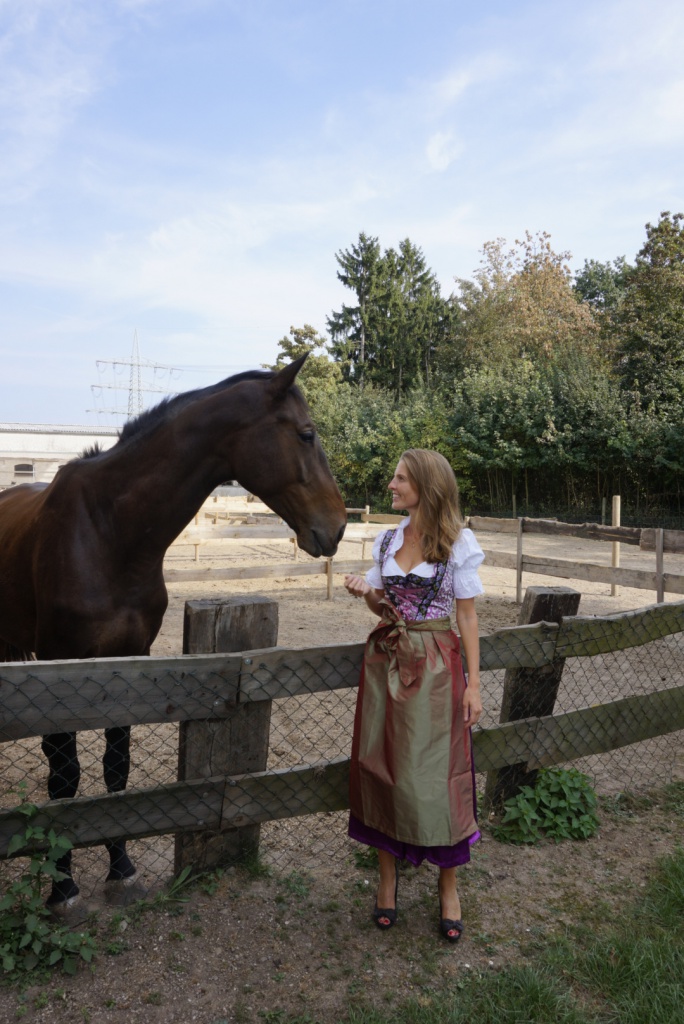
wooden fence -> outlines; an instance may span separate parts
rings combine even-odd
[[[483,547],[487,566],[513,570],[516,577],[516,601],[522,602],[522,577],[524,572],[557,578],[609,583],[613,589],[618,585],[655,592],[657,603],[663,603],[665,593],[684,594],[684,575],[664,571],[664,555],[668,553],[684,554],[684,531],[584,524],[571,524],[549,520],[468,517],[465,524],[478,534],[495,533],[516,534],[516,553],[500,552]],[[361,514],[362,523],[348,524],[344,541],[362,544],[362,557],[358,560],[327,559],[316,562],[294,562],[265,566],[231,568],[179,569],[165,568],[165,580],[171,584],[206,580],[228,580],[313,575],[325,576],[328,598],[332,598],[334,574],[365,572],[371,563],[365,558],[367,542],[372,542],[384,526],[401,521],[402,516],[374,514],[367,509],[347,509]],[[618,563],[611,566],[590,562],[525,554],[524,534],[574,538],[612,543],[614,562],[620,563],[615,548],[622,544],[639,547],[641,551],[654,552],[653,570],[620,568]],[[295,535],[286,525],[268,521],[265,516],[253,525],[225,525],[189,527],[178,537],[174,544],[194,544],[196,561],[200,545],[225,540],[250,539],[291,539],[296,553]]]
[[[185,722],[229,717],[239,705],[356,686],[364,645],[354,643],[297,650],[274,648],[231,654],[192,655],[173,658],[137,658],[0,664],[0,741],[11,741],[50,733],[147,723]],[[199,832],[246,826],[315,812],[343,810],[347,805],[348,759],[342,758],[297,768],[197,778],[120,793],[53,801],[42,805],[31,824],[64,831],[76,846],[89,846],[110,839]],[[684,686],[678,685],[567,713],[517,720],[473,733],[478,771],[494,771],[523,762],[529,770],[607,751],[684,728]],[[634,647],[684,630],[684,601],[602,618],[574,616],[557,625],[545,622],[503,630],[481,639],[481,669],[543,669],[565,658],[590,656]],[[0,811],[0,857],[6,857],[11,836],[25,829],[25,817],[16,809]]]

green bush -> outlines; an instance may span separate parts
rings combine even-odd
[[[597,799],[588,777],[575,769],[543,769],[539,771],[534,788],[524,785],[517,794],[504,803],[504,814],[500,823],[494,830],[495,837],[502,841],[521,844],[534,843],[545,837],[559,841],[563,839],[586,839],[596,832],[599,822],[596,812]]]
[[[90,962],[95,952],[95,941],[88,931],[73,932],[65,925],[54,920],[44,902],[43,888],[45,884],[65,877],[57,868],[57,861],[73,846],[68,839],[42,827],[32,825],[31,820],[39,810],[34,804],[23,801],[18,809],[28,819],[24,832],[13,836],[8,847],[8,854],[20,854],[26,846],[38,844],[47,852],[28,854],[28,866],[20,878],[9,885],[0,898],[0,964],[7,980],[15,980],[32,972],[40,972],[58,966],[68,973],[74,974],[80,960]]]

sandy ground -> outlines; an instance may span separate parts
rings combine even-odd
[[[577,908],[602,914],[617,901],[636,895],[649,876],[654,859],[683,840],[682,819],[648,799],[626,802],[617,794],[628,787],[642,791],[684,776],[681,734],[628,748],[613,762],[582,765],[598,780],[606,798],[600,832],[589,841],[518,849],[496,843],[487,829],[461,879],[466,937],[455,949],[441,944],[436,932],[435,873],[427,866],[402,872],[399,925],[383,936],[369,923],[375,876],[345,835],[345,814],[309,816],[262,828],[262,858],[270,874],[256,878],[236,868],[190,893],[189,901],[138,917],[100,917],[111,955],[100,957],[93,974],[83,970],[74,980],[57,979],[26,997],[27,1019],[65,1024],[81,1019],[94,1022],[200,1022],[285,1020],[288,1013],[331,1024],[357,999],[385,1007],[410,994],[429,1000],[434,986],[473,970],[491,970],[525,958],[530,941],[570,926]],[[323,576],[172,585],[168,615],[152,652],[160,656],[181,653],[183,605],[187,599],[259,593],[279,601],[279,644],[293,648],[364,640],[375,620],[362,602],[349,598],[336,576],[333,601],[327,601]],[[307,704],[274,710],[270,763],[281,765],[347,754],[354,693],[338,691],[330,695],[318,721]],[[684,651],[667,646],[628,671],[624,657],[592,666],[586,658],[559,698],[564,710],[625,692],[624,686],[663,686],[660,672],[670,672]],[[605,615],[654,603],[654,593],[623,588],[612,598],[609,586],[526,575],[523,585],[572,586],[582,591],[580,614]],[[517,623],[514,572],[485,566],[481,572],[486,594],[477,601],[482,633]],[[165,727],[134,739],[134,784],[145,785],[145,778],[172,781],[176,763],[175,729]],[[201,566],[280,564],[292,558],[289,541],[230,541],[202,549]],[[168,875],[172,859],[170,838],[131,843],[137,864],[154,890]],[[610,545],[525,537],[525,551],[610,563]],[[7,752],[3,772],[20,769],[44,792],[46,771],[35,742]],[[85,890],[96,896],[105,868],[102,850],[78,851],[74,860]],[[497,721],[503,673],[488,673],[483,685],[489,721]],[[84,753],[85,787],[99,788],[99,745]],[[622,566],[653,569],[655,557],[622,546]],[[515,536],[481,534],[483,548],[514,551]],[[191,548],[172,548],[168,567],[195,569]],[[16,1019],[16,996],[0,991],[0,1024]],[[360,545],[343,542],[338,556],[344,561],[360,558]],[[666,558],[666,571],[684,572],[684,559]]]

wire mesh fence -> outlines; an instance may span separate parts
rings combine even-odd
[[[179,853],[174,834],[189,831],[210,859],[228,835],[237,854],[258,841],[260,858],[281,869],[308,868],[346,852],[347,770],[362,646],[355,644],[298,652],[281,650],[165,659],[0,665],[0,854],[25,820],[15,811],[20,799],[40,805],[37,821],[63,829],[80,848],[74,853],[74,872],[84,894],[98,895],[109,866],[103,839],[129,837],[129,853],[148,885],[160,885],[177,870]],[[684,764],[684,602],[606,618],[565,620],[560,626],[543,622],[502,631],[481,639],[484,716],[474,735],[478,791],[491,796],[495,780],[520,782],[541,766],[573,764],[589,775],[598,792],[609,796],[624,791],[642,791],[683,776]],[[49,767],[41,747],[41,736],[68,737],[76,733],[79,769],[76,780],[73,763],[59,769],[78,790],[78,798],[47,802]],[[104,728],[122,730],[131,725],[130,770],[125,793],[118,782],[108,795],[102,766],[108,755]],[[184,742],[198,745],[190,774],[179,765],[179,722],[193,720]],[[267,743],[261,768],[254,769],[255,714]],[[17,872],[16,862],[0,865],[0,876]],[[231,770],[221,770],[224,757],[230,758]]]

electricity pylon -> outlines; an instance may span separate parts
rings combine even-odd
[[[114,375],[121,374],[128,368],[129,376],[128,386],[124,383],[102,383],[90,386],[94,396],[100,396],[104,389],[115,391],[128,391],[127,411],[116,407],[112,408],[89,409],[88,412],[102,413],[129,419],[138,415],[144,410],[145,404],[143,395],[148,394],[161,396],[178,394],[175,391],[143,377],[143,371],[151,371],[156,376],[169,374],[170,379],[177,378],[182,371],[178,368],[141,359],[136,329],[134,336],[131,358],[115,360],[96,360],[97,371],[103,375],[110,366]]]

